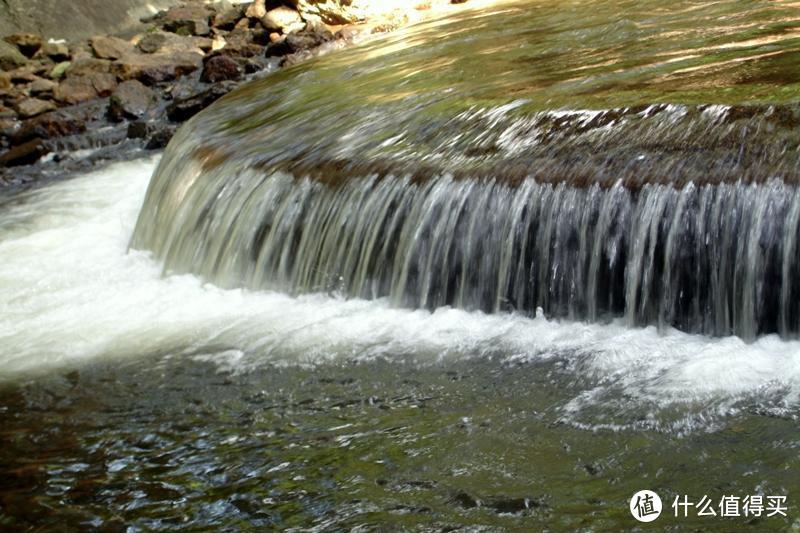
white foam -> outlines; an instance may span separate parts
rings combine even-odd
[[[0,377],[9,378],[29,370],[57,367],[84,359],[129,358],[152,354],[184,356],[190,361],[214,361],[227,371],[246,371],[267,361],[288,364],[314,364],[324,361],[410,356],[422,362],[491,355],[531,363],[559,358],[569,360],[569,369],[591,384],[564,405],[564,413],[576,413],[621,392],[633,402],[654,402],[660,406],[713,401],[722,412],[731,405],[719,402],[749,396],[778,394],[783,405],[794,406],[800,398],[800,343],[769,336],[749,345],[736,338],[715,339],[673,331],[659,333],[654,328],[630,329],[621,324],[599,325],[444,309],[433,311],[393,309],[384,301],[346,300],[319,294],[294,298],[283,294],[220,289],[189,275],[162,278],[159,266],[145,252],[125,252],[155,161],[116,164],[108,169],[26,194],[0,215]]]

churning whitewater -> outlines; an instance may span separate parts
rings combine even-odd
[[[147,252],[127,249],[155,160],[116,164],[105,170],[17,196],[5,206],[0,228],[0,307],[0,372],[5,380],[29,372],[95,362],[123,364],[127,359],[158,355],[216,362],[223,371],[244,372],[267,364],[312,365],[338,361],[407,357],[420,364],[474,357],[499,357],[505,362],[530,363],[564,359],[567,379],[585,382],[582,392],[562,405],[564,416],[579,423],[581,410],[608,402],[618,406],[622,396],[633,406],[651,405],[656,410],[677,404],[713,405],[714,414],[726,414],[744,398],[766,401],[779,412],[793,408],[800,392],[800,343],[768,335],[748,344],[736,337],[716,338],[687,334],[668,328],[660,333],[653,327],[629,328],[620,321],[602,325],[509,314],[488,314],[445,307],[432,311],[395,308],[387,297],[371,300],[343,298],[344,293],[317,293],[295,296],[275,292],[220,288],[192,275],[162,275],[162,266]],[[284,176],[274,176],[275,184],[286,183]]]

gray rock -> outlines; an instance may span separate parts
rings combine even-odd
[[[167,38],[165,34],[157,32],[149,33],[143,36],[137,44],[137,48],[142,52],[147,54],[151,54],[159,51],[166,42]]]
[[[125,119],[135,120],[143,117],[156,101],[156,96],[154,92],[137,80],[128,80],[119,85],[110,98],[108,114],[111,120],[118,121]]]

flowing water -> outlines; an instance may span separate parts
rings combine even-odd
[[[800,368],[798,285],[798,66],[796,6],[788,2],[630,2],[554,3],[530,2],[484,6],[277,73],[222,100],[183,128],[162,157],[117,165],[46,187],[5,195],[0,208],[0,528],[373,529],[617,529],[634,527],[627,500],[643,487],[658,491],[666,505],[658,526],[678,528],[778,530],[797,528]],[[669,504],[683,494],[696,501],[703,496],[787,495],[789,516],[736,518],[674,517]]]

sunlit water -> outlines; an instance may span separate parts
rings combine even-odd
[[[716,339],[682,333],[481,313],[444,308],[434,312],[391,308],[385,301],[345,300],[332,293],[291,297],[278,293],[222,290],[189,275],[162,277],[160,265],[143,252],[126,250],[154,161],[117,164],[103,171],[18,196],[5,204],[0,239],[2,420],[2,523],[9,525],[36,523],[171,525],[277,524],[286,527],[390,523],[405,526],[479,523],[512,526],[556,523],[566,528],[594,522],[612,527],[629,523],[625,498],[643,485],[673,493],[796,492],[797,399],[800,388],[800,345],[768,335],[749,345],[735,337]],[[774,517],[758,526],[788,524]]]
[[[274,75],[225,99],[180,131],[151,190],[146,192],[158,160],[125,163],[31,191],[8,194],[0,202],[0,529],[44,528],[331,529],[446,529],[474,526],[499,529],[614,530],[634,527],[627,499],[643,487],[658,491],[666,505],[661,528],[776,530],[797,527],[800,394],[800,342],[776,334],[714,337],[678,331],[662,320],[655,326],[633,327],[626,316],[604,316],[595,322],[530,306],[439,305],[353,290],[349,271],[322,273],[332,283],[249,282],[233,265],[247,265],[248,246],[233,251],[223,222],[244,205],[238,199],[287,171],[299,174],[292,187],[331,187],[314,199],[320,208],[346,204],[338,189],[359,197],[358,179],[408,179],[412,184],[439,181],[438,194],[418,197],[434,213],[445,212],[469,184],[496,181],[511,200],[521,181],[568,183],[577,191],[592,183],[598,196],[624,174],[626,191],[650,190],[655,203],[699,180],[745,199],[751,256],[732,285],[773,274],[755,252],[773,245],[789,265],[780,278],[792,280],[797,212],[790,204],[799,170],[796,152],[797,22],[790,2],[657,3],[595,2],[590,10],[580,3],[509,3],[420,27]],[[695,501],[704,496],[787,495],[790,517],[722,519],[672,517],[671,501],[683,493]],[[271,245],[287,251],[256,276],[271,277],[292,257],[292,238]],[[663,201],[662,210],[678,223],[693,204]],[[795,318],[793,289],[785,291],[783,317]],[[683,235],[650,217],[653,234]],[[743,308],[754,309],[753,294],[744,291]],[[215,222],[195,235],[194,220]],[[307,267],[297,271],[308,281],[317,274]],[[298,217],[292,231],[315,220]],[[241,236],[259,229],[240,223]],[[178,210],[187,194],[198,201]],[[562,199],[580,196],[561,187]]]

